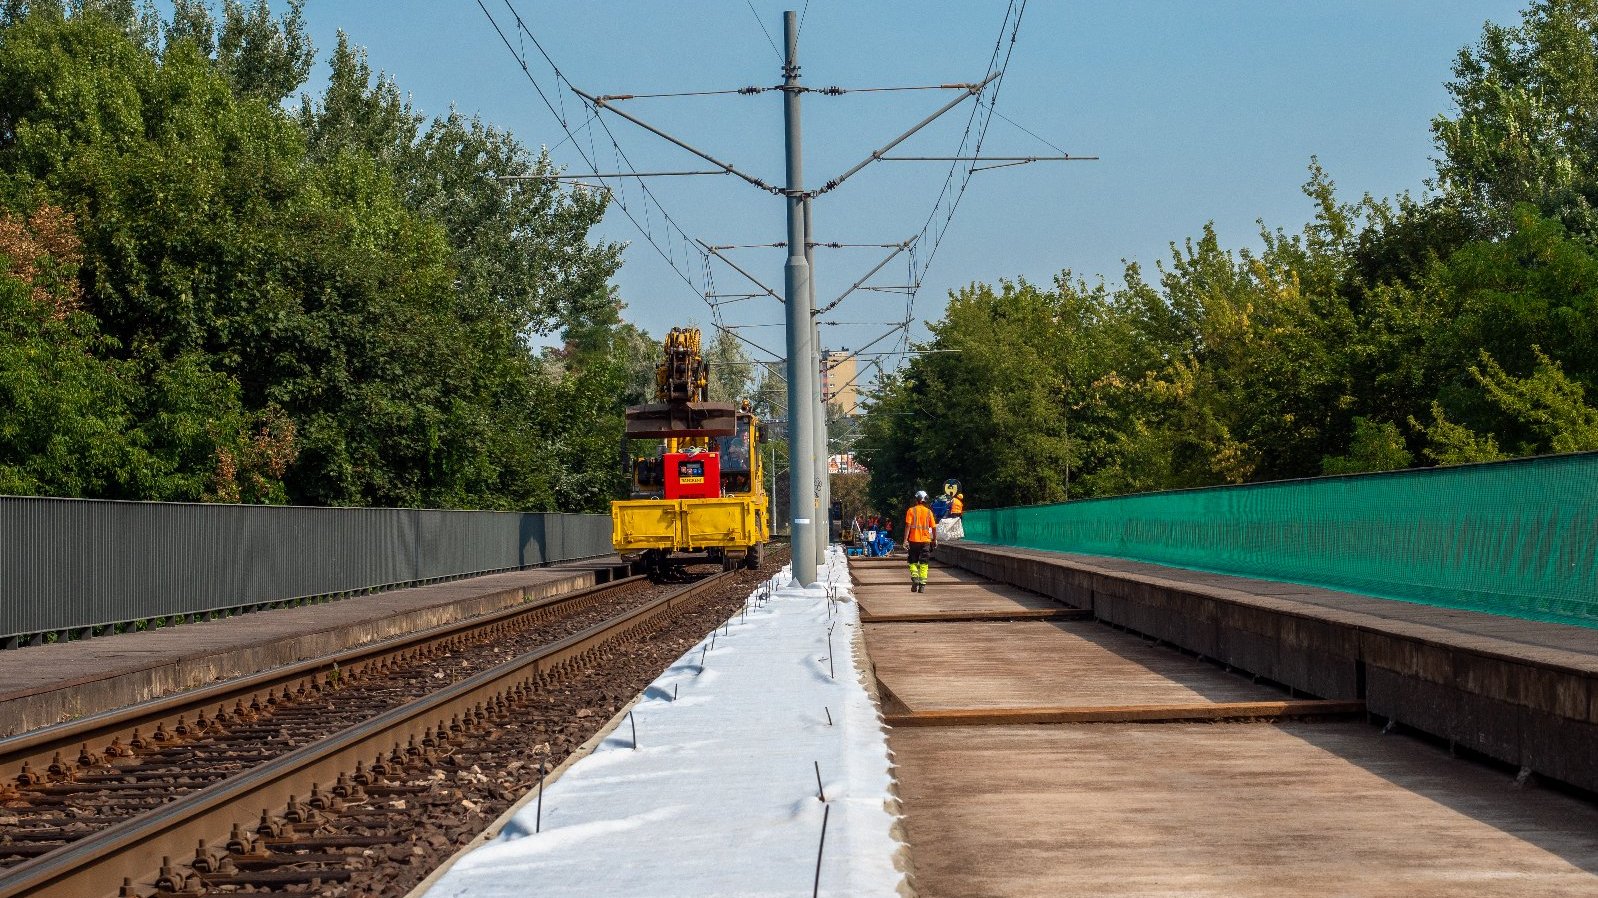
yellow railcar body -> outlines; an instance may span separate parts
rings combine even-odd
[[[625,435],[628,440],[659,440],[657,456],[630,459],[631,498],[612,502],[613,546],[618,553],[631,558],[641,557],[652,579],[669,577],[681,560],[674,553],[704,553],[704,561],[721,561],[724,569],[758,568],[771,533],[761,454],[764,433],[747,400],[739,404],[709,401],[709,369],[701,350],[701,334],[697,328],[672,328],[663,344],[663,362],[657,366],[656,402],[627,408]]]
[[[652,550],[681,551],[699,551],[710,548],[740,551],[770,540],[770,527],[765,508],[765,498],[762,494],[696,499],[637,499],[612,502],[613,544],[618,553],[626,555]]]

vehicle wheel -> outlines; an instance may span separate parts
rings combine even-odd
[[[750,570],[757,570],[763,565],[764,557],[764,543],[758,543],[750,547],[744,559],[744,566]]]
[[[646,574],[652,582],[659,583],[665,582],[668,577],[669,567],[666,560],[666,554],[659,550],[646,550],[643,556],[643,560]]]

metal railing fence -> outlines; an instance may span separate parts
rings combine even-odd
[[[609,516],[416,509],[255,506],[0,497],[0,646],[47,634],[88,635],[99,629],[162,618],[191,618],[304,599],[365,591],[609,554],[611,549]]]

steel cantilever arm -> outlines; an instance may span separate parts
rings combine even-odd
[[[780,195],[783,191],[717,158],[610,104],[605,98],[592,95],[572,86],[572,91],[597,109],[607,109],[624,119],[711,163],[727,173],[732,174],[763,190]]]
[[[866,274],[860,278],[847,290],[825,306],[815,311],[815,315],[819,316],[834,309],[850,295],[857,290],[862,288],[862,285],[901,253],[905,251],[914,241],[914,237],[897,245],[891,252]]]
[[[839,176],[827,182],[812,195],[818,195],[831,191],[858,172],[931,123],[969,98],[977,96],[990,83],[1002,75],[1002,69],[992,73],[980,83],[971,86],[963,93],[903,133]]]
[[[704,241],[695,239],[697,243],[707,252],[715,256],[763,291],[765,295],[769,295],[780,303],[785,303],[784,298],[776,293],[769,287],[725,255],[720,252],[718,248],[710,245]]]

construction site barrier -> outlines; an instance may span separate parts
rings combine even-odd
[[[1219,573],[1318,586],[1419,603],[1598,628],[1598,453],[1579,453],[1455,467],[1329,477],[1154,493],[1035,506],[968,510],[963,517],[967,540],[982,543],[1122,558]]]

